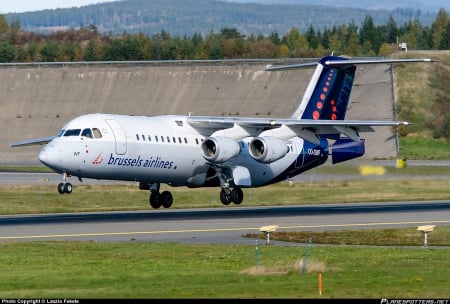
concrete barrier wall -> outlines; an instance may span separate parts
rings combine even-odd
[[[81,114],[102,112],[138,115],[183,114],[237,116],[288,117],[295,109],[312,74],[313,69],[272,72],[264,71],[266,63],[260,62],[243,63],[173,64],[149,64],[38,66],[4,66],[0,68],[0,101],[2,110],[0,116],[0,163],[19,162],[37,162],[37,154],[41,147],[31,147],[9,148],[10,143],[37,137],[44,137],[56,134],[67,121]],[[392,88],[390,80],[390,72],[387,65],[368,67],[358,70],[347,117],[355,119],[392,119]],[[367,134],[367,146],[365,158],[385,158],[396,157],[395,143],[392,142],[392,134],[388,129],[376,134]]]

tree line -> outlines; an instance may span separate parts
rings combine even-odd
[[[359,26],[352,21],[348,24],[317,30],[312,25],[302,34],[295,26],[283,36],[273,33],[267,36],[259,35],[244,35],[234,28],[226,27],[217,32],[211,30],[208,35],[194,34],[190,37],[173,36],[164,30],[151,36],[142,33],[130,34],[125,32],[120,35],[110,35],[100,34],[95,25],[64,31],[59,31],[46,35],[22,30],[18,21],[14,20],[8,23],[4,15],[0,15],[0,63],[17,62],[53,62],[147,60],[208,60],[223,59],[320,57],[332,53],[353,56],[384,56],[399,49],[399,42],[406,42],[409,49],[434,50],[444,50],[450,48],[450,17],[445,9],[440,9],[431,26],[422,26],[417,18],[399,26],[391,15],[385,25],[375,25],[372,17],[369,14]]]

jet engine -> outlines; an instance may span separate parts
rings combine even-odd
[[[273,137],[254,137],[249,144],[249,153],[256,161],[264,163],[268,163],[273,162],[282,158],[287,154],[288,150],[287,142],[279,138]]]
[[[227,137],[221,137],[209,137],[204,140],[201,145],[201,151],[202,155],[207,161],[214,162],[224,162],[236,156],[240,153],[240,148],[239,143],[231,138]]]

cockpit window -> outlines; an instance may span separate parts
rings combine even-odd
[[[81,131],[81,129],[68,129],[64,134],[65,138],[67,136],[79,136]]]
[[[97,128],[93,128],[92,130],[95,138],[101,138],[102,136],[102,135],[101,131]]]
[[[83,130],[81,134],[81,136],[87,137],[89,138],[93,138],[93,136],[92,132],[90,128],[87,128]]]

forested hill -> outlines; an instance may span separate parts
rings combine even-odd
[[[172,35],[181,37],[186,36],[191,37],[194,33],[206,35],[212,32],[217,32],[226,27],[236,28],[241,34],[268,35],[272,33],[285,34],[294,27],[304,33],[311,25],[316,30],[354,23],[358,25],[362,23],[367,15],[371,16],[375,24],[387,24],[389,17],[393,17],[397,24],[402,25],[412,20],[419,20],[421,25],[431,25],[436,16],[436,12],[423,11],[412,8],[399,8],[391,10],[381,9],[377,10],[356,8],[332,7],[321,5],[278,4],[238,3],[212,0],[128,0],[102,3],[75,8],[47,10],[6,15],[8,22],[18,21],[22,29],[32,32],[49,33],[57,30],[74,29],[94,25],[100,33],[117,35],[126,32],[131,34],[139,32],[150,35],[164,31]]]

